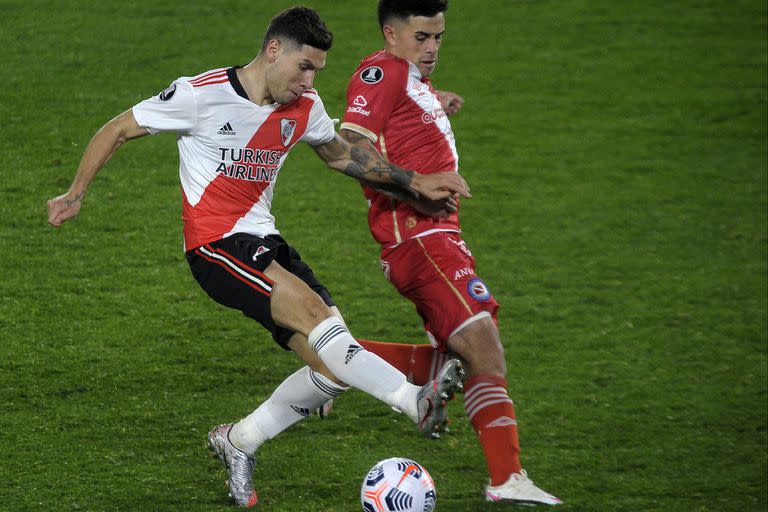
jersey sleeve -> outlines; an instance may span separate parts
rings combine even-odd
[[[190,84],[183,80],[176,80],[170,86],[160,93],[139,103],[132,108],[133,115],[140,126],[145,128],[152,134],[171,131],[180,132],[188,132],[196,125],[197,109],[194,92]]]
[[[323,103],[320,97],[317,95],[310,111],[307,128],[301,140],[312,145],[320,145],[331,141],[335,136],[334,124],[339,120],[335,121],[328,116]]]
[[[407,81],[407,69],[403,69],[398,63],[391,62],[380,66],[373,65],[359,69],[352,77],[348,86],[346,97],[347,105],[342,124],[340,129],[350,129],[368,137],[374,142],[376,142],[391,114],[404,95]]]

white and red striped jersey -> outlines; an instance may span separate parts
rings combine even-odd
[[[458,156],[450,123],[429,78],[422,78],[417,66],[384,50],[381,50],[364,58],[351,79],[347,91],[347,107],[341,127],[360,133],[370,138],[382,154],[391,162],[404,168],[426,174],[444,171],[458,171]],[[385,246],[395,245],[405,240],[438,231],[460,231],[457,212],[442,220],[418,214],[409,204],[397,202],[365,186],[364,191],[370,206],[368,216],[369,227],[375,239]]]
[[[237,76],[235,67],[212,70],[193,77],[179,77],[165,91],[134,106],[132,110],[138,124],[153,134],[170,131],[176,132],[180,161],[180,177],[183,196],[183,214],[185,251],[239,232],[264,236],[278,233],[274,218],[270,213],[276,179],[291,147],[300,140],[315,145],[331,141],[335,136],[333,120],[327,115],[322,100],[314,89],[308,89],[295,101],[287,105],[272,104],[261,106],[250,101]]]

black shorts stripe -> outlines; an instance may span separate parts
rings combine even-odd
[[[240,265],[220,252],[213,250],[207,246],[200,246],[197,250],[201,256],[210,261],[218,264],[222,266],[235,277],[237,278],[268,296],[271,296],[272,284],[269,280],[246,270]]]

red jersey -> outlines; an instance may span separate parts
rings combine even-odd
[[[417,66],[384,50],[381,50],[363,59],[350,81],[347,91],[347,107],[341,127],[369,137],[384,156],[391,162],[401,167],[426,174],[444,171],[458,171],[458,156],[449,120],[429,79],[422,78]],[[446,218],[434,218],[420,214],[409,205],[392,199],[364,185],[364,193],[369,203],[368,221],[370,230],[377,241],[387,247],[396,245],[406,240],[439,231],[460,231],[457,212]]]

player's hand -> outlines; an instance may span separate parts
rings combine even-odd
[[[80,210],[84,193],[73,194],[69,193],[58,196],[47,201],[48,221],[52,226],[59,227],[66,221],[78,215]]]
[[[456,172],[449,171],[430,174],[424,174],[414,173],[411,184],[411,187],[417,191],[422,196],[428,199],[435,200],[445,199],[452,196],[457,195],[469,198],[471,194],[468,186],[464,179]]]
[[[438,200],[432,200],[424,198],[420,198],[408,202],[412,207],[421,214],[433,217],[445,218],[458,210],[458,202],[456,196],[451,196],[446,198]]]
[[[450,116],[458,112],[461,107],[463,106],[464,100],[462,97],[457,94],[447,91],[437,91],[437,96],[444,110],[448,116]]]

